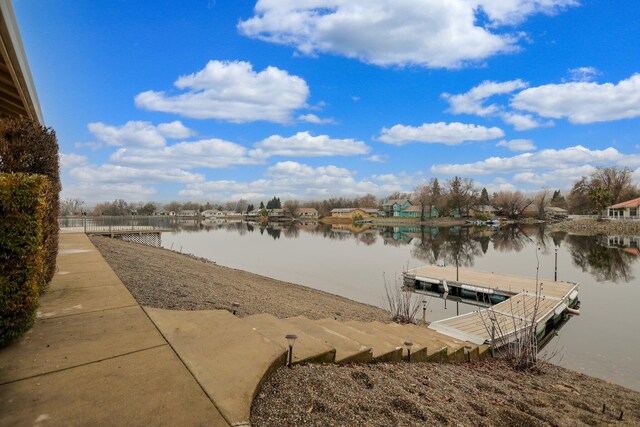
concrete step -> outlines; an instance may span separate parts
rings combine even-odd
[[[389,342],[383,337],[379,335],[371,334],[361,330],[352,327],[343,322],[332,319],[322,319],[316,321],[323,326],[360,343],[365,346],[371,347],[374,361],[379,362],[390,362],[402,360],[402,347]]]
[[[429,348],[425,343],[411,339],[408,335],[398,330],[391,330],[385,327],[383,323],[375,322],[347,321],[346,324],[356,329],[379,337],[394,345],[402,348],[402,357],[405,361],[408,357],[408,351],[404,344],[406,340],[412,341],[413,345],[411,349],[411,358],[412,362],[425,362],[433,355],[441,350],[434,347]]]
[[[262,313],[241,318],[243,321],[251,326],[257,332],[275,342],[280,343],[285,346],[289,345],[284,337],[289,334],[294,334],[298,337],[294,344],[293,353],[293,363],[335,363],[336,350],[313,336],[308,334],[301,329],[271,315],[266,313]]]
[[[183,311],[155,309],[146,307],[146,312],[216,406],[227,422],[231,425],[249,425],[251,405],[256,394],[262,384],[273,371],[286,363],[287,349],[280,343],[276,343],[258,333],[249,325],[225,310]]]
[[[393,328],[400,328],[411,331],[423,340],[427,340],[433,343],[440,348],[445,347],[447,348],[447,361],[452,362],[461,362],[466,360],[464,352],[466,343],[465,342],[442,334],[427,328],[426,326],[422,326],[409,324],[399,325],[401,324],[392,323],[387,326]]]
[[[331,330],[321,325],[315,321],[301,316],[283,319],[287,324],[298,328],[308,334],[313,336],[321,341],[326,345],[336,349],[335,362],[341,364],[352,363],[368,363],[373,360],[373,356],[371,347],[359,343],[348,337]]]

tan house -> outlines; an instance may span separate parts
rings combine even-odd
[[[314,208],[298,208],[296,212],[296,216],[303,218],[317,218],[319,215],[318,211]]]
[[[331,211],[331,216],[334,218],[353,218],[358,215],[363,218],[368,218],[377,217],[378,213],[378,209],[358,208],[336,208]]]
[[[626,220],[639,220],[640,218],[639,214],[640,208],[640,198],[630,200],[606,207],[606,216],[608,219],[619,220],[621,219]]]

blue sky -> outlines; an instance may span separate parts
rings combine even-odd
[[[491,192],[503,189],[533,192],[544,187],[564,189],[599,166],[631,167],[640,183],[640,4],[634,1],[614,2],[587,0],[403,0],[119,1],[97,2],[14,0],[14,6],[46,122],[58,132],[63,169],[63,197],[80,197],[89,204],[118,197],[133,201],[205,200],[218,202],[243,198],[258,202],[272,197],[308,199],[408,191],[433,175],[444,182],[455,175],[472,178]]]

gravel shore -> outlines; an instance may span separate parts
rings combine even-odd
[[[427,363],[409,365],[405,363],[343,366],[331,365],[310,365],[279,369],[265,384],[254,401],[252,412],[252,425],[256,427],[267,426],[414,426],[439,425],[468,426],[571,426],[594,425],[640,425],[640,393],[553,365],[544,364],[541,373],[516,372],[505,363],[497,360],[488,360],[460,365]],[[617,420],[623,410],[623,421]],[[602,414],[603,404],[608,407]]]
[[[266,312],[281,318],[302,315],[312,319],[335,318],[344,320],[389,321],[389,313],[380,308],[356,302],[336,295],[243,271],[225,267],[200,259],[161,248],[156,248],[105,237],[91,236],[91,240],[140,305],[158,308],[181,310],[230,309],[232,302],[240,302],[238,315],[242,316]]]
[[[640,235],[640,221],[631,221],[609,220],[598,221],[594,219],[584,219],[580,220],[576,220],[564,221],[550,225],[549,228],[552,231],[563,231],[582,234],[596,234],[619,235]]]

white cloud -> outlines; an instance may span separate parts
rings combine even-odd
[[[273,135],[253,145],[261,156],[271,156],[275,155],[284,156],[312,157],[325,156],[345,156],[365,154],[369,152],[370,148],[364,142],[352,139],[335,139],[331,138],[327,135],[312,136],[309,132],[299,132],[290,137],[285,137],[278,135]]]
[[[570,79],[574,81],[587,82],[592,81],[597,75],[602,74],[594,67],[576,67],[578,68],[569,69],[568,72]]]
[[[154,188],[136,184],[121,183],[115,187],[113,184],[80,183],[74,184],[64,184],[61,194],[61,198],[79,198],[83,200],[88,204],[95,204],[96,202],[109,201],[117,199],[122,199],[130,201],[135,201],[148,200],[158,191]]]
[[[557,84],[550,84],[526,89],[515,95],[511,101],[511,106],[518,109],[533,112],[543,117],[560,118],[567,118],[570,122],[582,124],[640,117],[640,74],[635,74],[630,77],[615,84],[609,83],[600,84],[591,82],[576,82]]]
[[[87,162],[87,157],[73,153],[60,153],[60,165],[61,169],[66,170],[78,166],[85,165]]]
[[[456,122],[448,123],[441,122],[437,123],[426,123],[418,127],[408,126],[398,124],[390,128],[382,128],[381,135],[378,139],[383,142],[396,145],[403,145],[411,142],[434,143],[440,143],[448,145],[456,145],[466,141],[479,141],[496,139],[504,136],[504,132],[500,129],[496,127],[487,128],[483,126]]]
[[[624,155],[614,148],[610,147],[603,150],[592,150],[578,145],[559,150],[553,149],[547,149],[532,153],[526,153],[510,157],[491,157],[478,162],[462,164],[447,164],[433,165],[430,170],[435,174],[458,175],[468,176],[525,172],[541,170],[566,169],[573,165],[602,165],[614,163],[624,158]]]
[[[376,163],[386,163],[388,160],[388,156],[379,154],[374,154],[370,156],[365,158],[365,160]]]
[[[553,121],[549,121],[545,123],[542,123],[538,120],[531,114],[525,114],[510,112],[504,112],[499,115],[503,121],[513,126],[515,130],[521,131],[535,128],[543,126],[547,127],[549,126],[553,126]]]
[[[395,65],[416,65],[433,68],[451,68],[482,61],[494,55],[518,50],[518,37],[506,32],[491,31],[501,25],[518,23],[533,13],[553,13],[566,6],[577,4],[572,0],[327,0],[306,1],[285,0],[259,0],[255,7],[255,16],[239,23],[238,28],[244,35],[273,43],[293,46],[302,54],[332,53],[382,66]],[[483,10],[491,25],[482,25],[477,18],[479,7]]]
[[[120,166],[109,164],[104,164],[98,167],[94,165],[88,166],[77,167],[71,170],[69,174],[71,177],[82,183],[105,183],[117,184],[134,182],[138,184],[161,183],[168,182],[187,183],[191,183],[204,181],[204,176],[200,174],[196,174],[184,171],[176,168],[170,169],[166,168],[162,169],[144,169]]]
[[[114,146],[137,147],[144,147],[151,148],[164,146],[168,138],[172,139],[188,137],[194,134],[191,130],[185,127],[181,122],[177,121],[169,123],[165,123],[155,126],[149,122],[141,121],[130,121],[121,127],[107,125],[101,122],[89,123],[87,127],[99,142]]]
[[[158,149],[132,148],[121,148],[111,155],[110,161],[115,164],[132,166],[157,168],[164,167],[171,167],[188,169],[197,167],[208,168],[222,168],[236,165],[259,164],[265,159],[249,156],[249,150],[243,146],[224,140],[212,138],[196,141],[178,143]]]
[[[495,145],[499,147],[504,147],[512,151],[530,151],[535,149],[536,147],[531,140],[527,139],[515,139],[511,140],[502,140]]]
[[[314,114],[306,114],[298,116],[298,120],[311,123],[318,124],[331,124],[336,122],[333,118],[321,118]]]
[[[489,81],[485,81],[474,87],[466,93],[454,95],[443,93],[442,97],[449,102],[450,106],[448,111],[454,114],[471,114],[481,116],[485,116],[494,114],[502,110],[500,106],[493,104],[486,106],[483,105],[484,101],[493,96],[508,94],[516,90],[526,88],[529,84],[519,79],[502,82]]]
[[[216,119],[239,123],[261,120],[280,123],[290,122],[294,111],[306,106],[306,101],[309,95],[309,88],[303,79],[271,66],[260,72],[255,72],[251,63],[238,61],[219,61],[211,60],[201,71],[185,76],[180,76],[174,84],[179,89],[185,90],[183,94],[172,95],[165,92],[151,91],[142,92],[135,97],[135,102],[138,107],[153,111],[161,111],[199,119]]]
[[[350,170],[332,165],[315,167],[292,161],[284,161],[269,167],[262,178],[252,181],[244,182],[229,180],[210,181],[199,183],[188,184],[179,194],[186,197],[194,197],[207,198],[218,200],[233,200],[250,195],[249,200],[259,200],[277,194],[282,198],[313,199],[318,199],[336,196],[355,197],[370,193],[382,195],[401,189],[410,190],[415,184],[416,180],[411,180],[407,174],[368,177],[360,180],[356,179],[356,173]]]

